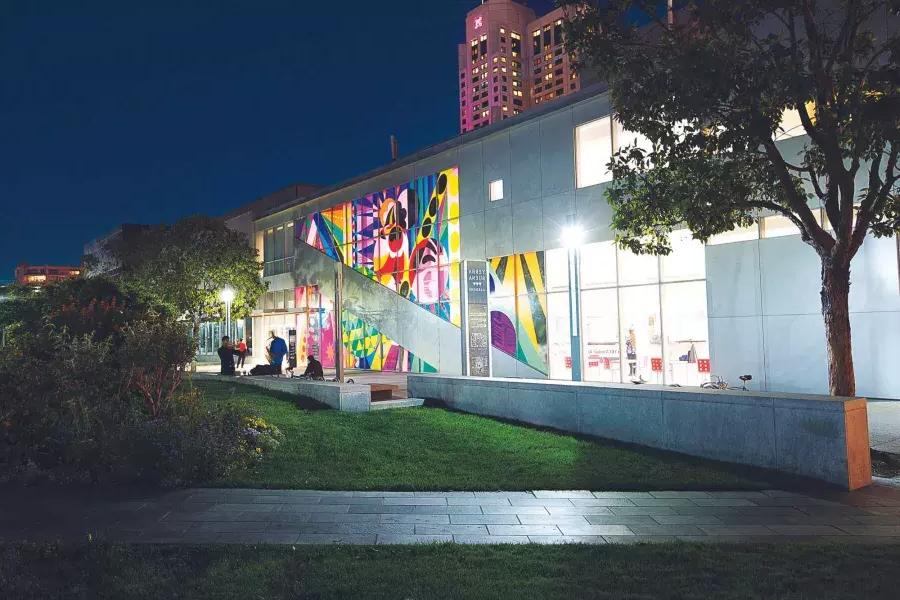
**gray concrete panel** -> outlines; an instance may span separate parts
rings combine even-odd
[[[563,230],[570,222],[574,221],[576,213],[575,204],[575,195],[574,190],[562,193],[544,196],[542,200],[542,213],[545,249],[560,247],[560,237]]]
[[[573,190],[575,186],[574,129],[572,123],[572,110],[565,110],[548,116],[540,121],[541,133],[541,169],[542,191],[544,195]]]
[[[485,252],[488,258],[508,255],[514,253],[512,212],[511,206],[507,205],[485,211]]]
[[[610,224],[612,217],[612,209],[605,198],[606,183],[579,189],[575,191],[576,221],[585,233],[584,243],[589,243],[612,240],[615,236]]]
[[[626,398],[617,394],[595,389],[579,389],[577,401],[579,433],[647,445],[653,445],[657,440],[664,439],[664,426],[662,414],[662,399],[657,396]]]
[[[483,148],[484,178],[483,185],[485,196],[490,182],[499,179],[503,179],[503,199],[492,202],[486,197],[485,206],[492,207],[508,206],[511,202],[511,193],[509,132],[504,132],[486,139],[482,142]]]
[[[544,250],[545,246],[544,242],[543,229],[542,203],[540,199],[536,199],[514,204],[512,209],[513,217],[513,244],[515,253],[519,253]]]
[[[460,216],[483,211],[485,206],[486,184],[484,180],[482,150],[481,141],[461,146],[458,155],[460,183]]]
[[[541,198],[541,147],[540,126],[539,122],[531,122],[515,128],[510,131],[510,187],[513,204]]]
[[[607,116],[612,112],[608,98],[606,95],[591,98],[583,102],[573,105],[572,110],[574,126],[578,126],[591,121]]]
[[[459,221],[460,229],[460,251],[462,260],[482,260],[486,257],[485,250],[485,241],[484,212],[475,212],[461,216]]]

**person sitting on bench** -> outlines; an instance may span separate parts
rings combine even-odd
[[[303,372],[303,377],[307,377],[311,379],[318,380],[324,379],[324,372],[321,363],[317,361],[313,355],[308,355],[308,364],[304,373]]]

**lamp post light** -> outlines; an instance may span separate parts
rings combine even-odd
[[[562,229],[561,244],[568,250],[568,272],[570,339],[570,350],[572,365],[572,381],[582,381],[581,344],[580,340],[581,320],[580,293],[580,276],[581,248],[585,235],[583,228],[574,223],[570,223]]]
[[[230,286],[226,286],[220,291],[219,298],[225,303],[226,309],[225,335],[231,338],[231,305],[235,296],[235,292]]]

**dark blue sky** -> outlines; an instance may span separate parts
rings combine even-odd
[[[77,263],[83,243],[124,222],[162,222],[195,213],[218,214],[293,182],[333,183],[384,163],[389,159],[388,134],[397,133],[402,154],[458,134],[456,44],[463,40],[465,15],[479,0],[348,0],[332,2],[289,0],[158,0],[154,2],[1,0],[0,11],[0,280],[12,278],[16,263]],[[528,3],[540,14],[552,7],[552,0],[532,0]]]

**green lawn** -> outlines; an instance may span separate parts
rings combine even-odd
[[[322,489],[445,490],[591,489],[596,490],[758,489],[777,486],[774,476],[682,456],[579,438],[436,408],[399,409],[360,414],[341,413],[333,410],[299,409],[288,397],[254,387],[227,382],[197,382],[208,402],[241,402],[254,406],[265,419],[284,431],[286,441],[251,470],[236,473],[222,481],[208,482],[212,486]]]
[[[217,546],[110,546],[95,544],[86,546],[18,545],[0,546],[0,587],[5,598],[406,598],[561,598],[815,598],[895,598],[900,577],[900,546],[820,545],[787,546],[674,544],[625,546],[457,546],[452,545],[331,547]]]

